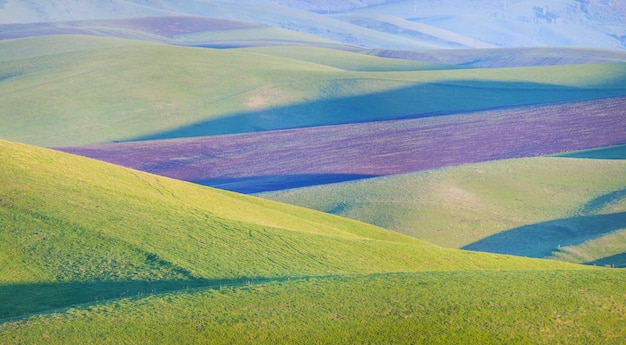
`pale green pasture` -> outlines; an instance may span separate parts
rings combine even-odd
[[[220,134],[387,119],[436,112],[456,112],[505,106],[568,101],[626,94],[626,69],[623,64],[487,69],[422,70],[441,67],[417,62],[370,57],[359,53],[333,52],[320,48],[289,47],[295,52],[286,54],[279,48],[251,50],[222,50],[180,47],[129,41],[98,39],[89,44],[80,35],[0,41],[0,51],[12,51],[15,46],[22,55],[11,53],[0,67],[0,91],[4,104],[0,111],[0,137],[43,146],[63,146],[134,139],[167,137],[172,130],[175,136]]]
[[[538,157],[533,158],[488,162],[339,184],[298,189],[281,192],[261,194],[262,196],[325,211],[338,210],[338,214],[399,231],[436,244],[452,247],[459,247],[495,233],[527,224],[576,215],[586,202],[608,193],[626,188],[626,165],[619,161],[596,161]]]

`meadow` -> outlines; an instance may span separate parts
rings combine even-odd
[[[546,104],[623,96],[625,73],[622,63],[591,65],[541,66],[518,68],[462,69],[395,59],[376,58],[348,52],[312,62],[247,50],[190,48],[107,38],[65,35],[1,41],[0,92],[3,96],[3,106],[0,110],[0,134],[3,138],[42,146],[72,146],[117,141],[158,139],[264,131],[281,129],[386,120],[437,114],[460,113],[494,108]],[[343,61],[353,58],[364,66],[356,70],[345,70]],[[305,49],[307,55],[315,56],[309,47]]]
[[[249,196],[208,188],[55,151],[2,141],[0,153],[3,168],[1,173],[0,216],[2,220],[0,248],[0,284],[4,285],[0,317],[6,318],[130,294],[178,289],[197,286],[212,286],[229,281],[265,280],[342,274],[442,270],[557,268],[573,267],[564,263],[441,248],[382,228],[320,212]]]
[[[470,343],[493,344],[622,344],[626,339],[624,331],[626,297],[623,293],[626,277],[624,270],[568,270],[437,272],[354,275],[275,282],[240,287],[202,288],[142,297],[128,297],[102,303],[77,306],[0,325],[0,341],[4,344],[118,344],[194,343],[203,344],[351,344],[358,343],[389,344],[465,344]]]
[[[564,154],[557,157],[540,157],[486,162],[329,185],[295,189],[261,194],[263,197],[312,208],[382,226],[441,246],[540,257],[547,257],[574,262],[595,264],[597,260],[612,256],[615,261],[608,260],[601,263],[621,267],[624,261],[619,256],[626,248],[624,241],[626,170],[623,160],[601,159],[564,158],[575,154]],[[575,156],[614,156],[621,146],[578,152]]]

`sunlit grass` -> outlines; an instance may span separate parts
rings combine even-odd
[[[619,270],[571,270],[541,271],[437,272],[336,277],[261,284],[233,288],[203,289],[138,298],[127,298],[98,305],[81,306],[0,326],[0,342],[7,344],[22,343],[70,344],[115,343],[172,343],[243,344],[247,343],[334,344],[374,343],[395,344],[418,343],[442,344],[493,343],[523,344],[619,344],[626,340],[623,325],[626,313],[626,296],[622,293],[626,282],[626,273]]]
[[[158,291],[177,289],[183,286],[197,286],[228,279],[261,279],[355,273],[406,272],[437,270],[519,269],[573,267],[556,261],[536,260],[442,248],[375,226],[311,210],[160,177],[68,154],[4,141],[0,143],[0,180],[0,219],[4,225],[0,230],[0,284],[25,287],[4,290],[6,304],[0,308],[0,317],[12,317],[57,307],[150,290],[144,283],[158,284]],[[91,293],[70,293],[82,286],[89,286]]]

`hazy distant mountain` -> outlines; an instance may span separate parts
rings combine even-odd
[[[326,0],[322,1],[302,0],[222,0],[175,1],[171,0],[88,0],[84,1],[70,0],[34,1],[0,0],[0,24],[47,22],[157,16],[188,15],[227,19],[273,26],[316,35],[343,43],[374,48],[414,49],[433,48],[469,48],[539,46],[577,46],[612,49],[626,49],[626,2],[611,0],[557,0],[547,4],[530,0],[503,0],[497,1],[475,0],[352,0],[346,1]]]

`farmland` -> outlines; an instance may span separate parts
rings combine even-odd
[[[626,143],[626,109],[623,105],[626,99],[619,97],[598,100],[554,105],[525,107],[393,121],[384,121],[247,134],[112,144],[61,148],[62,150],[165,176],[247,193],[259,192],[423,170],[484,161],[535,156]]]

